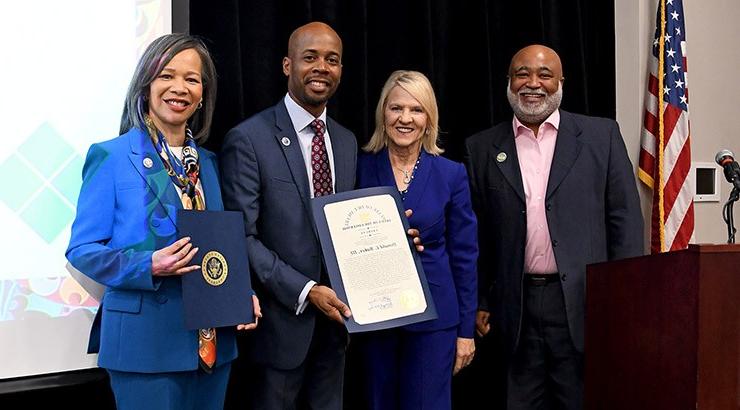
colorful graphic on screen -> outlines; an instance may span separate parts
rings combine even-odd
[[[8,3],[0,15],[0,34],[7,63],[0,66],[4,95],[0,100],[0,110],[3,114],[3,142],[0,146],[0,170],[3,186],[0,190],[0,225],[5,233],[0,238],[3,265],[0,269],[0,333],[14,336],[0,341],[0,349],[13,352],[0,367],[0,379],[88,367],[95,364],[95,357],[86,355],[84,343],[98,304],[68,273],[64,253],[69,240],[70,227],[75,215],[84,158],[91,143],[117,137],[125,94],[139,56],[153,39],[171,31],[171,0],[121,0],[101,2],[94,0],[30,0]]]

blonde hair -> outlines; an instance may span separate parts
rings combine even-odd
[[[431,155],[438,155],[445,151],[437,143],[439,133],[438,118],[438,109],[435,95],[431,83],[425,75],[416,71],[399,70],[392,73],[383,87],[375,112],[375,129],[369,141],[362,149],[367,152],[377,153],[387,146],[389,137],[385,130],[384,112],[386,107],[389,94],[394,87],[398,86],[407,92],[420,103],[424,112],[427,116],[427,123],[421,140],[424,150]]]

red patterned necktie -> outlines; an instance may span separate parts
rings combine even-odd
[[[332,177],[326,146],[324,141],[325,125],[321,119],[315,119],[310,125],[315,134],[312,140],[311,151],[312,184],[315,197],[333,194]]]

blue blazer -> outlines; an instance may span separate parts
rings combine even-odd
[[[83,170],[83,179],[69,245],[66,254],[68,260],[79,271],[107,287],[91,332],[90,353],[99,352],[98,363],[100,367],[120,371],[149,373],[194,370],[198,368],[198,331],[185,330],[180,277],[153,277],[151,273],[152,252],[176,241],[176,210],[182,208],[178,193],[146,133],[139,129],[133,129],[119,137],[90,146]],[[201,177],[207,209],[223,210],[220,192],[215,154],[199,147]],[[217,365],[232,361],[237,354],[233,328],[220,328],[217,333]],[[151,159],[153,164],[150,168],[144,166],[145,157]]]
[[[305,360],[314,330],[316,314],[320,314],[310,304],[301,315],[296,315],[297,301],[306,283],[311,280],[321,283],[323,264],[321,249],[311,215],[309,182],[298,139],[283,100],[278,104],[245,120],[227,133],[222,146],[221,160],[224,202],[227,209],[242,211],[245,217],[248,252],[254,287],[265,314],[256,330],[250,333],[249,338],[255,347],[247,351],[252,361],[283,370],[294,369]],[[339,192],[354,189],[357,155],[355,135],[327,116],[327,123],[333,154],[335,190]]]
[[[575,114],[560,110],[561,118],[545,199],[546,216],[556,261],[561,279],[570,333],[576,349],[582,352],[584,347],[585,285],[587,264],[641,255],[643,251],[643,223],[634,172],[616,121]],[[526,202],[514,137],[512,122],[508,121],[470,137],[466,142],[468,168],[474,205],[480,224],[480,245],[483,250],[479,258],[480,308],[491,312],[492,323],[501,329],[508,349],[513,352],[518,343],[522,316],[524,253],[526,242]],[[500,153],[508,154],[503,162],[497,159]]]
[[[438,156],[432,156],[422,150],[420,163],[404,201],[404,208],[414,210],[408,223],[419,229],[424,248],[420,255],[438,315],[437,319],[405,326],[407,330],[418,331],[439,330],[457,326],[458,337],[472,338],[474,334],[475,318],[477,303],[477,271],[476,266],[478,255],[476,219],[472,209],[467,173],[463,165]],[[378,153],[361,155],[358,164],[358,188],[381,186],[397,187],[395,181],[387,149]]]

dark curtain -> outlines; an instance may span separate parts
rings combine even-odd
[[[342,81],[338,91],[328,105],[329,114],[356,134],[360,144],[367,142],[374,126],[373,114],[382,85],[390,73],[397,69],[412,69],[426,73],[434,86],[439,106],[444,155],[454,160],[462,160],[465,137],[502,121],[511,121],[511,112],[505,94],[507,70],[512,55],[523,46],[538,42],[553,47],[561,56],[565,75],[563,108],[572,112],[615,118],[614,0],[522,0],[508,1],[464,0],[336,0],[214,1],[190,0],[190,32],[204,38],[214,57],[219,75],[218,99],[212,133],[206,146],[217,152],[225,133],[240,121],[274,104],[285,95],[287,81],[281,70],[281,60],[286,53],[288,36],[298,26],[314,20],[327,22],[339,33],[344,45]],[[455,407],[461,409],[477,408],[472,404],[480,400],[490,404],[485,408],[496,408],[504,381],[499,371],[503,358],[495,357],[492,338],[481,343],[475,364],[455,378]],[[228,408],[241,408],[248,392],[249,370],[241,360],[235,366],[227,404]],[[346,391],[347,408],[362,408],[357,359],[350,350]]]
[[[224,134],[240,121],[276,103],[286,92],[286,80],[281,70],[281,60],[286,53],[288,36],[297,27],[312,20],[325,21],[341,35],[344,46],[342,83],[328,106],[330,115],[355,132],[360,143],[366,142],[374,126],[372,117],[382,85],[392,71],[399,69],[419,70],[430,78],[438,99],[443,144],[450,158],[461,161],[464,138],[511,117],[505,92],[508,64],[515,51],[528,44],[541,43],[554,48],[561,56],[565,74],[563,108],[569,111],[615,118],[614,5],[612,0],[527,0],[505,1],[465,0],[394,1],[384,0],[277,0],[273,1],[239,0],[202,1],[190,0],[190,32],[204,38],[213,54],[219,75],[218,100],[212,133],[207,147],[218,151]]]

